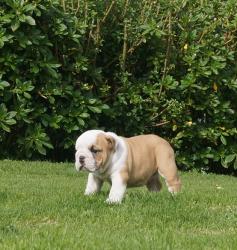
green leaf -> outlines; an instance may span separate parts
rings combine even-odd
[[[33,65],[30,70],[31,72],[36,74],[39,73],[39,67],[37,65]]]
[[[234,163],[234,169],[237,169],[237,155]]]
[[[19,20],[14,20],[11,25],[11,28],[14,33],[18,28],[19,28],[20,24]]]
[[[2,90],[6,87],[10,86],[10,84],[6,81],[1,81],[0,84],[0,89],[2,89]]]
[[[88,107],[92,112],[97,113],[101,113],[101,109],[100,109],[97,107],[92,106],[88,106]]]
[[[81,126],[84,126],[85,124],[84,120],[80,119],[82,118],[77,118],[78,122]]]
[[[30,16],[26,16],[25,19],[26,22],[31,25],[35,25],[36,24],[34,18],[33,18]]]
[[[81,113],[79,116],[82,118],[88,118],[90,115],[87,113]]]
[[[228,166],[226,162],[222,159],[221,160],[221,164],[224,168],[228,168]]]
[[[5,116],[7,112],[7,110],[6,105],[2,103],[0,106],[0,114]]]
[[[222,144],[227,145],[227,143],[226,138],[222,135],[221,134],[220,139],[222,143]]]
[[[50,104],[54,104],[55,102],[55,98],[52,96],[48,96],[48,97]]]
[[[4,45],[4,42],[1,38],[0,40],[0,47],[1,49]]]
[[[206,153],[208,154],[205,154],[206,158],[208,158],[213,159],[214,157],[214,155],[210,153]]]
[[[0,126],[4,131],[9,132],[11,131],[10,128],[3,123],[1,121]]]
[[[89,104],[95,104],[96,103],[96,99],[91,99],[93,98],[89,99]]]
[[[48,67],[47,69],[50,75],[55,78],[59,78],[59,76],[57,72],[58,71],[56,71],[52,68]]]
[[[107,104],[103,104],[102,107],[102,109],[107,110],[110,108]]]
[[[31,11],[35,10],[36,6],[36,4],[32,5],[34,4],[29,4],[25,5],[23,9],[24,9],[25,12],[33,12]]]
[[[37,146],[37,150],[40,154],[45,155],[46,155],[46,149],[42,146]]]
[[[23,93],[25,94],[23,94],[25,98],[30,99],[31,97],[31,95],[29,93],[25,92]]]
[[[72,132],[73,131],[76,131],[80,128],[76,125],[75,125],[71,127]]]
[[[44,146],[46,146],[48,148],[53,149],[54,148],[52,144],[47,142],[43,142]]]
[[[31,86],[31,82],[27,82],[25,83],[26,87],[25,90],[27,91],[31,91],[35,88],[32,84]]]
[[[236,158],[236,154],[233,154],[226,156],[225,161],[226,163],[230,163],[231,162]]]
[[[9,111],[11,112],[8,112],[8,117],[9,119],[15,117],[17,113],[18,112],[13,111]]]
[[[9,119],[5,121],[6,124],[11,125],[16,124],[16,120],[14,119]]]
[[[51,63],[47,65],[53,68],[57,68],[61,67],[61,64],[54,63]]]

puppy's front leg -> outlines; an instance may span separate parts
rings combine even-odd
[[[127,186],[126,182],[122,177],[120,173],[115,173],[111,178],[112,185],[110,191],[109,196],[106,201],[106,202],[110,204],[113,203],[117,203],[117,204],[121,203],[122,200],[126,190],[126,186]]]
[[[86,189],[84,194],[87,195],[91,195],[99,192],[101,189],[103,182],[103,181],[91,173],[89,173],[88,178]]]

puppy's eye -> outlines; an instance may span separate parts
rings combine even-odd
[[[90,151],[94,154],[96,154],[102,151],[93,147],[91,147]]]
[[[93,148],[92,147],[90,151],[95,154],[97,153],[97,150]]]

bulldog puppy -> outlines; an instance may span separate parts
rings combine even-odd
[[[85,195],[89,195],[94,194],[100,191],[104,181],[107,181],[111,183],[111,188],[106,202],[111,203],[121,203],[127,187],[134,187],[146,185],[149,191],[159,192],[161,188],[160,175],[165,179],[168,189],[172,194],[180,191],[181,186],[181,182],[177,172],[177,168],[175,162],[175,158],[173,149],[167,141],[155,135],[143,135],[126,138],[118,136],[114,133],[110,132],[105,132],[101,130],[89,130],[84,133],[77,139],[76,143],[75,166],[77,171],[84,170],[89,172],[87,185],[85,191]]]

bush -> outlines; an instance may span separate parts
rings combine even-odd
[[[74,16],[64,13],[58,2],[44,1],[30,2],[24,1],[5,1],[1,6],[1,41],[0,71],[1,80],[0,84],[1,90],[0,122],[3,132],[0,138],[2,142],[1,147],[2,157],[27,158],[34,158],[47,153],[54,159],[62,159],[68,155],[62,153],[64,149],[71,148],[74,143],[75,135],[89,127],[97,126],[98,114],[108,107],[97,97],[91,92],[91,87],[86,81],[82,81],[77,74],[86,70],[86,59],[82,54],[83,49],[82,38],[86,30],[86,26],[78,22]]]
[[[1,79],[0,86],[0,127],[2,131],[0,136],[2,157],[27,158],[39,158],[42,154],[53,160],[72,159],[74,141],[81,132],[96,127],[114,131],[122,135],[128,136],[141,133],[157,133],[171,141],[176,150],[178,164],[185,169],[193,168],[218,171],[223,168],[237,169],[237,120],[236,31],[237,24],[236,1],[180,1],[129,1],[125,0],[111,1],[53,1],[41,0],[28,2],[8,0],[0,4],[0,75]]]

